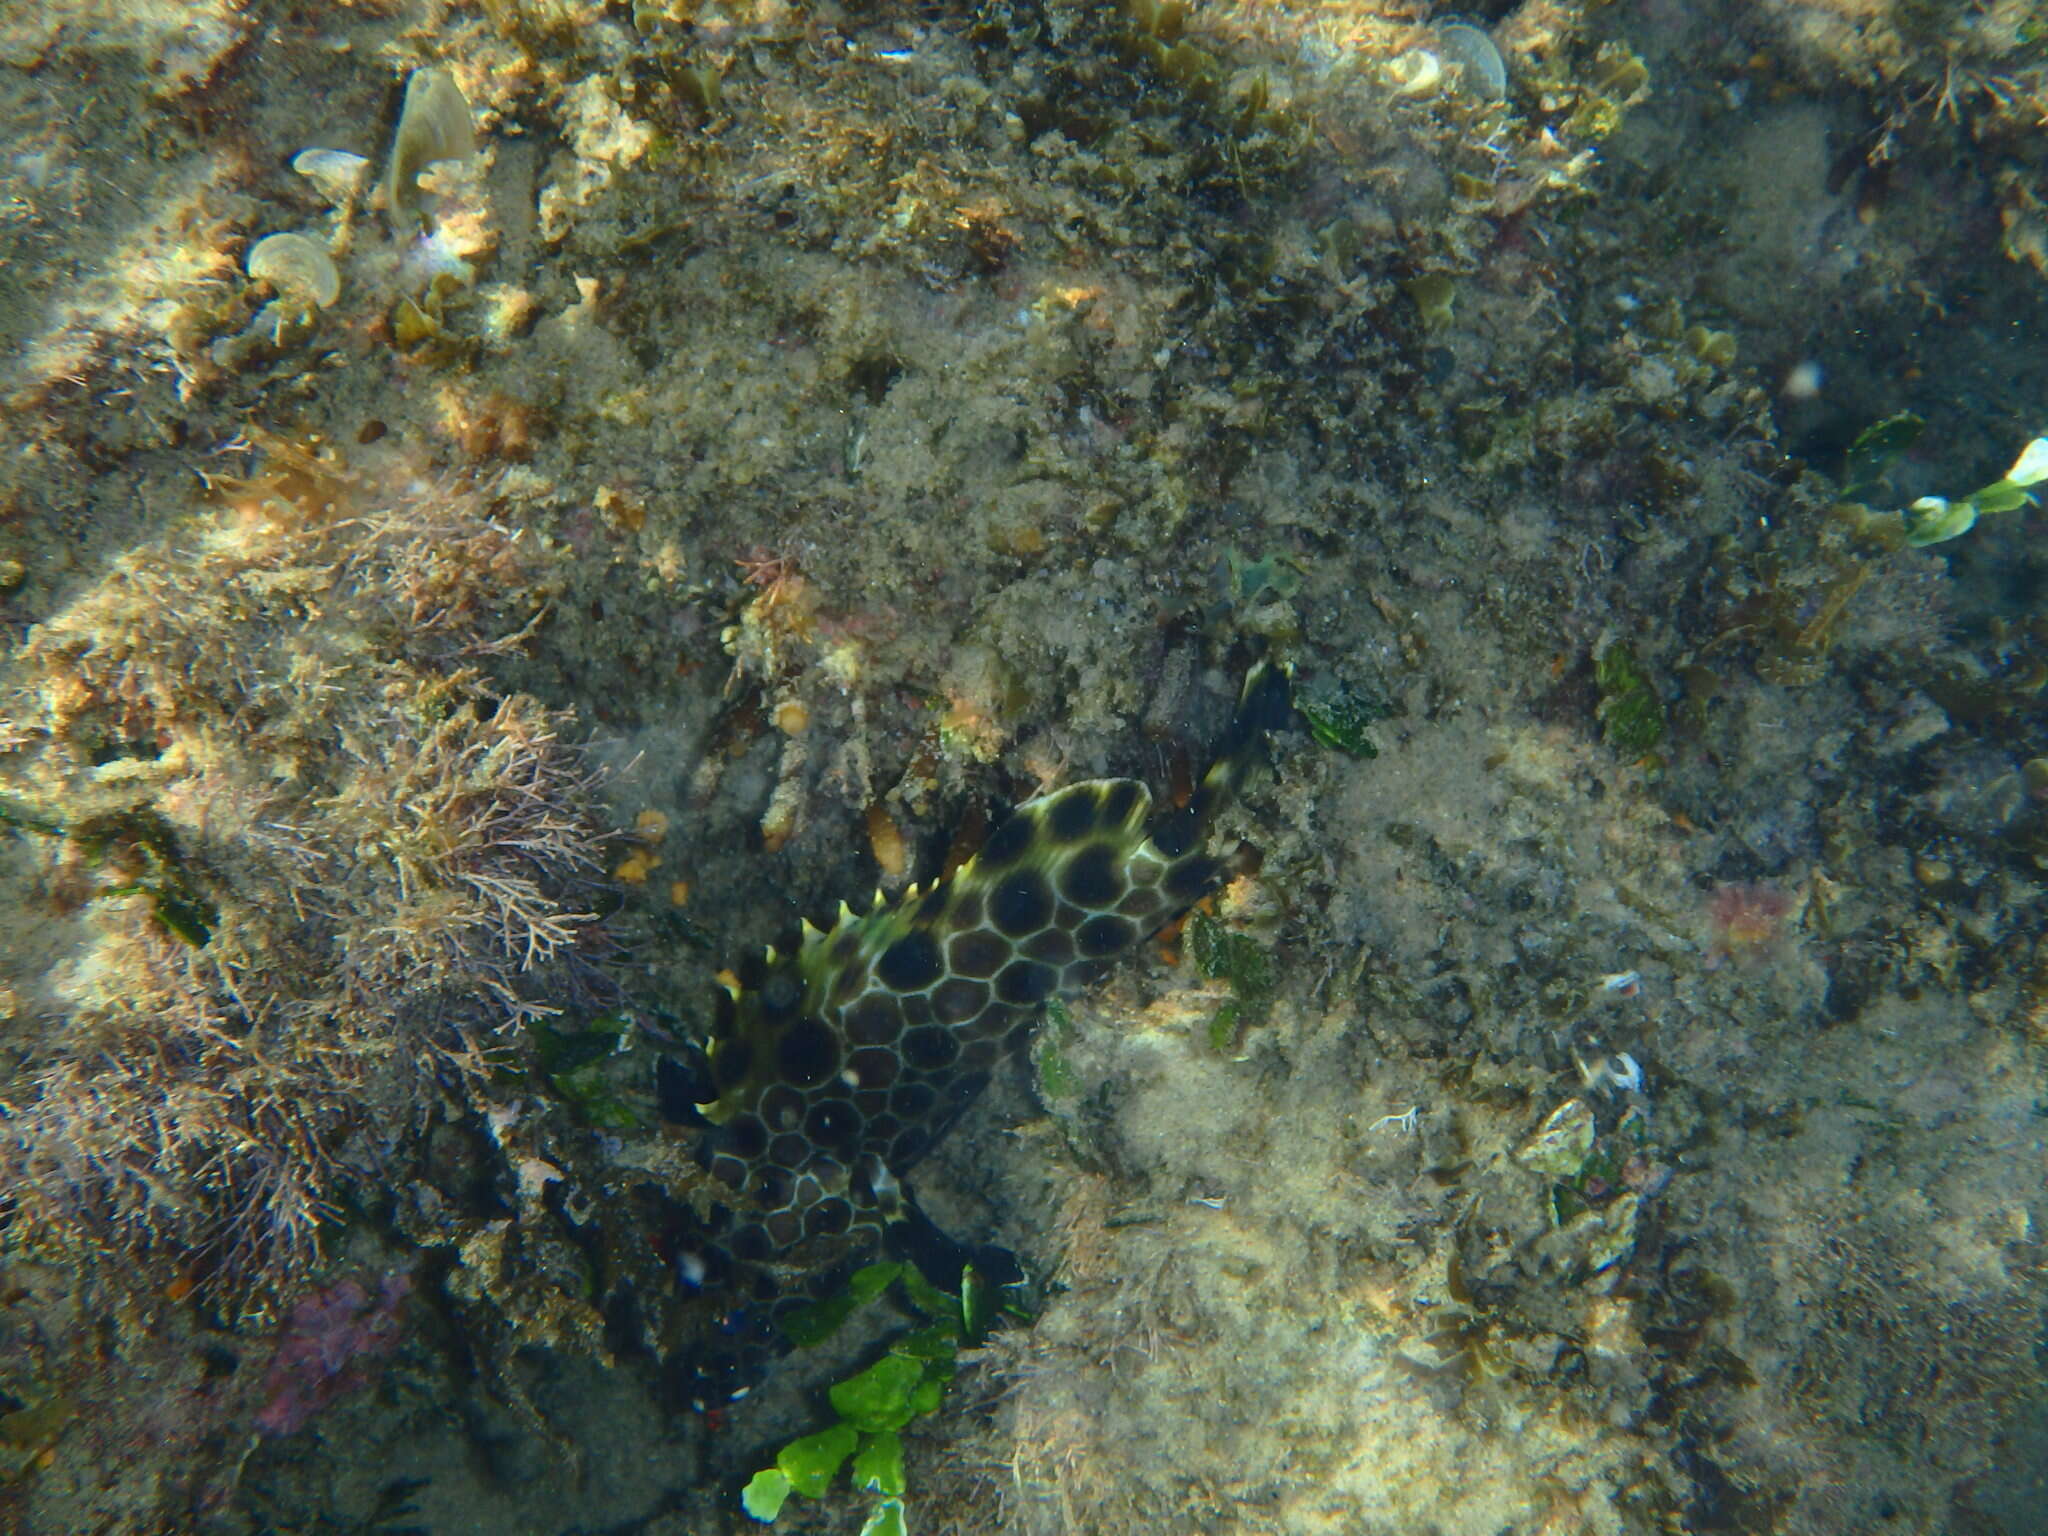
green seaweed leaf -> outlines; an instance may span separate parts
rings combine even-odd
[[[585,1123],[601,1130],[628,1131],[640,1129],[643,1121],[612,1090],[609,1080],[598,1067],[592,1066],[556,1076],[553,1080],[554,1086],[575,1106]]]
[[[859,1536],[905,1536],[906,1530],[903,1504],[899,1498],[887,1498],[877,1505],[862,1527]]]
[[[213,929],[220,919],[217,906],[195,891],[175,888],[167,882],[157,886],[151,892],[154,901],[153,914],[163,928],[193,948],[204,948],[210,941]]]
[[[1237,996],[1248,1003],[1262,1000],[1272,992],[1276,978],[1272,958],[1262,946],[1245,934],[1235,932],[1199,911],[1189,918],[1187,932],[1190,952],[1204,978],[1228,980]]]
[[[948,1319],[958,1316],[958,1299],[938,1289],[913,1265],[901,1265],[900,1278],[905,1292],[914,1307],[929,1318]]]
[[[195,893],[183,894],[168,885],[146,880],[140,880],[106,888],[97,894],[103,899],[140,895],[149,898],[152,916],[162,928],[191,947],[203,948],[210,942],[213,925],[219,921],[218,907]]]
[[[798,1348],[814,1347],[832,1337],[854,1312],[880,1295],[903,1274],[906,1265],[891,1261],[868,1265],[857,1271],[840,1291],[819,1301],[793,1310],[778,1322],[778,1328]]]
[[[1262,1021],[1278,980],[1272,955],[1248,935],[1231,930],[1202,912],[1191,914],[1186,929],[1189,952],[1203,977],[1228,981],[1233,995],[1221,1003],[1206,1029],[1209,1046],[1220,1054],[1235,1049],[1244,1031]]]
[[[874,1434],[900,1429],[922,1410],[914,1406],[917,1391],[926,1376],[925,1366],[916,1359],[890,1353],[857,1375],[831,1386],[827,1397],[844,1422],[838,1429],[852,1428]]]
[[[822,1497],[834,1476],[856,1448],[858,1437],[853,1425],[842,1422],[819,1432],[788,1442],[777,1455],[777,1468],[795,1491],[813,1499]]]
[[[779,1470],[770,1467],[756,1473],[743,1490],[741,1496],[742,1507],[749,1516],[764,1523],[772,1523],[777,1517],[792,1488],[790,1479]]]
[[[1243,1010],[1238,1000],[1230,999],[1222,1003],[1211,1018],[1207,1030],[1209,1047],[1220,1055],[1234,1049],[1238,1042]]]
[[[909,1266],[899,1261],[883,1261],[867,1265],[856,1271],[848,1282],[847,1291],[857,1305],[862,1305],[881,1295],[893,1283],[904,1276]]]
[[[1663,704],[1648,674],[1627,642],[1618,642],[1608,646],[1595,660],[1595,682],[1601,696],[1596,711],[1606,742],[1615,749],[1634,757],[1652,752],[1665,737],[1666,719]]]
[[[1078,1078],[1057,1043],[1044,1038],[1037,1053],[1039,1089],[1043,1097],[1050,1099],[1072,1098],[1079,1090]]]
[[[1303,697],[1297,700],[1297,707],[1317,744],[1356,758],[1377,758],[1377,748],[1367,733],[1372,724],[1399,715],[1400,709],[1392,703],[1346,688],[1318,697]]]
[[[980,1273],[971,1264],[962,1269],[960,1292],[960,1313],[963,1342],[977,1346],[985,1337],[996,1316],[996,1294]]]
[[[599,1016],[580,1026],[561,1026],[539,1021],[532,1026],[538,1062],[543,1071],[552,1076],[569,1073],[600,1062],[617,1052],[626,1029],[626,1021],[620,1015],[609,1014]]]
[[[910,1417],[919,1417],[936,1412],[943,1401],[945,1388],[954,1375],[953,1369],[948,1365],[942,1371],[929,1373],[915,1385],[910,1397]]]
[[[1058,999],[1051,999],[1046,1006],[1044,1027],[1039,1030],[1035,1044],[1035,1056],[1041,1095],[1049,1099],[1070,1097],[1079,1092],[1079,1082],[1062,1048],[1073,1039],[1075,1032],[1070,1013]]]
[[[901,1438],[893,1431],[865,1436],[852,1466],[851,1477],[856,1488],[892,1496],[900,1496],[904,1493],[905,1483]]]
[[[915,1360],[926,1362],[947,1362],[953,1358],[959,1348],[959,1324],[950,1318],[907,1334],[891,1344],[891,1352]]]
[[[1877,484],[1897,460],[1910,450],[1924,430],[1926,422],[1911,412],[1903,412],[1864,428],[1848,449],[1844,465],[1842,493],[1848,498]]]
[[[780,1325],[799,1348],[829,1338],[854,1310],[896,1286],[927,1321],[893,1341],[889,1353],[858,1373],[829,1387],[828,1398],[839,1420],[828,1429],[784,1445],[774,1468],[758,1473],[742,1492],[742,1507],[757,1520],[772,1521],[790,1492],[821,1498],[850,1454],[853,1458],[852,1479],[857,1488],[882,1495],[865,1528],[901,1532],[904,1528],[902,1447],[896,1431],[916,1417],[936,1411],[955,1376],[962,1342],[980,1340],[999,1310],[1026,1315],[1002,1288],[993,1287],[971,1266],[963,1266],[958,1296],[938,1289],[910,1264],[883,1261],[857,1270],[835,1296],[796,1311]]]
[[[625,1047],[632,1025],[627,1014],[605,1013],[579,1023],[558,1024],[539,1021],[531,1026],[535,1063],[554,1089],[575,1108],[586,1123],[604,1130],[627,1131],[641,1128],[642,1120],[619,1095],[608,1065]]]

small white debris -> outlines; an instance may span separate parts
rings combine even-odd
[[[1792,401],[1804,401],[1813,399],[1821,393],[1825,380],[1824,372],[1819,363],[1811,360],[1800,360],[1789,369],[1780,387],[1781,396]]]
[[[1606,974],[1599,978],[1596,994],[1629,999],[1638,996],[1641,990],[1642,976],[1637,970],[1627,970],[1619,972]]]
[[[1612,1089],[1631,1094],[1645,1093],[1643,1069],[1630,1053],[1623,1052],[1590,1062],[1575,1055],[1574,1062],[1586,1090],[1600,1093]]]
[[[491,1105],[485,1112],[486,1126],[494,1142],[502,1147],[506,1133],[515,1128],[520,1122],[523,1107],[517,1103]]]

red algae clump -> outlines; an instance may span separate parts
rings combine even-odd
[[[1710,961],[1752,957],[1779,937],[1796,904],[1790,894],[1764,883],[1737,882],[1718,885],[1709,898],[1708,911],[1714,940],[1708,952]]]
[[[400,1307],[413,1286],[410,1274],[399,1272],[385,1276],[374,1295],[359,1281],[349,1277],[299,1300],[292,1309],[264,1380],[265,1400],[253,1423],[264,1437],[293,1434],[329,1405],[369,1384],[375,1367],[397,1349],[401,1331]]]

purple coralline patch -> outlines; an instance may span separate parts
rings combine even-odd
[[[410,1275],[402,1272],[384,1276],[374,1296],[357,1279],[344,1280],[299,1300],[289,1315],[264,1381],[264,1402],[255,1419],[255,1428],[265,1436],[293,1434],[334,1402],[369,1383],[373,1374],[371,1367],[394,1352],[400,1337],[400,1307],[412,1284]]]

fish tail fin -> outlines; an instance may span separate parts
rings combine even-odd
[[[1214,820],[1235,797],[1252,771],[1264,759],[1264,745],[1269,732],[1286,727],[1293,715],[1292,690],[1288,670],[1279,663],[1261,659],[1247,674],[1232,721],[1217,743],[1211,763],[1188,802],[1161,815],[1151,830],[1151,843],[1168,859],[1179,859],[1205,843]]]

